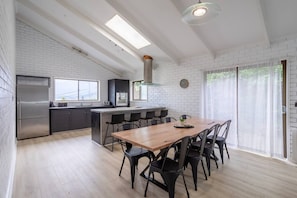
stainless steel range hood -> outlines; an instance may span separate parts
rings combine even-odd
[[[153,59],[152,57],[148,55],[144,55],[143,57],[144,65],[144,83],[142,84],[152,84],[152,63]]]

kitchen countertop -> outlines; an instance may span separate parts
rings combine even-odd
[[[109,105],[102,105],[90,106],[86,105],[84,106],[74,106],[58,107],[49,107],[49,110],[53,110],[68,109],[79,109],[86,108],[93,109],[102,108],[106,108],[113,109],[113,106]]]

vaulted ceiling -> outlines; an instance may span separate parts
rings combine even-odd
[[[203,55],[215,59],[217,54],[244,46],[257,45],[269,46],[277,40],[297,37],[297,26],[295,21],[297,17],[297,1],[290,0],[206,0],[201,2],[216,2],[221,8],[221,12],[218,17],[202,25],[191,26],[186,24],[181,20],[182,12],[189,6],[198,2],[197,0],[80,0],[17,0],[17,18],[67,46],[86,55],[104,67],[116,73],[121,74],[127,72],[133,72],[143,67],[142,55],[149,55],[153,57],[155,63],[172,62],[179,64],[182,59],[194,56]],[[120,15],[148,39],[153,44],[138,50],[109,30],[105,23],[116,14]]]

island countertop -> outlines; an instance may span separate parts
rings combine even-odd
[[[122,112],[137,111],[154,110],[166,109],[164,108],[166,107],[162,107],[158,106],[160,107],[155,106],[151,107],[139,107],[135,106],[137,107],[122,107],[112,108],[96,109],[91,109],[91,112],[98,113],[115,113]]]
[[[92,119],[91,118],[92,124],[91,123],[92,129],[92,140],[102,145],[105,137],[110,135],[113,131],[111,131],[112,127],[108,127],[106,123],[111,121],[111,118],[113,114],[124,114],[125,118],[125,120],[129,120],[131,112],[132,113],[141,113],[142,117],[144,117],[147,111],[155,111],[157,116],[158,115],[159,115],[161,110],[166,108],[167,107],[157,106],[136,107],[138,106],[134,107],[127,107],[107,108],[95,109],[91,109]],[[111,143],[111,139],[106,139],[107,143]]]

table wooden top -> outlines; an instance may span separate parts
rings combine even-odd
[[[116,132],[112,133],[112,136],[121,140],[126,141],[132,144],[146,149],[152,151],[156,151],[167,147],[174,142],[179,139],[186,136],[194,136],[200,132],[211,127],[216,124],[220,124],[224,123],[224,121],[204,119],[198,118],[191,118],[187,119],[185,124],[192,125],[195,127],[191,128],[175,128],[174,125],[180,125],[180,121],[173,122],[160,124],[151,126],[133,129],[124,131]]]

